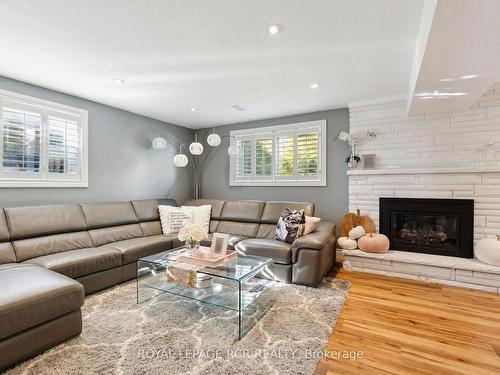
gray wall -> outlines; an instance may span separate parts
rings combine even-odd
[[[89,188],[0,188],[0,207],[7,207],[58,203],[114,201],[149,198],[171,197],[181,202],[192,195],[192,172],[190,168],[178,169],[172,164],[172,159],[176,152],[175,141],[167,136],[166,131],[184,142],[192,141],[194,134],[192,130],[159,121],[101,104],[2,77],[0,77],[0,89],[6,90],[84,109],[89,112]],[[151,140],[161,132],[169,142],[167,150],[158,151],[151,149]]]
[[[226,137],[221,146],[212,149],[205,162],[201,179],[201,194],[203,198],[240,199],[271,200],[309,201],[316,203],[316,214],[321,217],[338,223],[341,217],[348,209],[348,179],[346,173],[346,165],[344,161],[349,152],[345,144],[333,141],[336,134],[342,130],[349,131],[349,116],[348,109],[340,109],[258,121],[230,125],[215,128],[219,135],[228,135],[230,130],[252,128],[323,119],[327,119],[327,187],[243,187],[229,186],[229,159],[227,151],[229,141]],[[205,131],[198,131],[201,136]]]

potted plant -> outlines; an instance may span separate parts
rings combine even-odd
[[[361,159],[356,153],[356,145],[360,143],[365,140],[369,141],[376,138],[376,132],[373,130],[368,130],[353,134],[343,131],[338,134],[335,138],[335,140],[348,143],[351,147],[351,153],[345,160],[350,168],[355,168],[358,164]]]

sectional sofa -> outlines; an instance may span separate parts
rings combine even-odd
[[[176,205],[176,201],[152,199],[122,202],[9,208],[0,209],[0,371],[36,355],[72,337],[79,335],[82,329],[81,310],[85,295],[136,278],[137,259],[181,245],[175,234],[163,236],[157,209],[159,204]],[[303,208],[307,215],[313,215],[315,205],[308,203],[205,200],[187,201],[187,205],[212,204],[210,232],[222,232],[231,234],[229,245],[242,254],[267,256],[274,259],[270,277],[277,280],[315,286],[335,263],[335,229],[332,223],[322,222],[316,232],[300,238],[293,245],[274,240],[274,228],[281,212],[286,207],[294,209]]]

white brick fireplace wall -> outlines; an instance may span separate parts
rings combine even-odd
[[[500,234],[500,84],[497,84],[481,97],[470,110],[464,112],[412,117],[407,116],[406,101],[388,101],[375,104],[350,106],[350,133],[373,129],[379,134],[375,140],[357,146],[357,154],[376,154],[376,169],[370,170],[355,169],[349,171],[349,210],[354,213],[357,208],[373,218],[378,228],[379,212],[378,197],[441,198],[466,198],[475,200],[474,222],[474,236],[475,240]],[[414,265],[404,253],[408,271],[396,270],[387,260],[362,258],[364,253],[355,251],[350,254],[344,253],[351,269],[434,281],[439,278],[444,282],[454,284],[463,272],[471,272],[470,284],[491,291],[500,291],[500,267],[489,269],[493,282],[485,283],[474,278],[472,269],[463,270],[450,265],[449,277],[432,277],[434,271],[414,273],[415,265],[426,261],[416,253]],[[397,251],[391,255],[393,263],[398,266]],[[483,270],[479,264],[476,271]],[[377,262],[383,263],[383,268]]]
[[[373,128],[379,134],[374,141],[357,146],[358,154],[376,154],[376,170],[357,169],[349,171],[349,210],[354,211],[358,208],[373,218],[378,226],[378,197],[443,198],[466,198],[475,200],[475,240],[500,234],[500,85],[496,85],[478,100],[473,109],[465,112],[415,117],[406,116],[406,102],[387,102],[374,105],[350,107],[350,125],[351,133]]]

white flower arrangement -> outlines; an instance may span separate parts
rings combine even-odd
[[[367,130],[365,131],[353,134],[348,133],[344,131],[342,131],[337,135],[335,139],[340,141],[345,142],[352,146],[353,145],[359,144],[361,141],[366,140],[370,140],[375,139],[377,135],[375,131],[373,130]]]
[[[185,241],[191,244],[193,244],[204,239],[206,236],[206,232],[201,226],[190,223],[188,223],[181,228],[178,233],[178,239],[181,241]]]
[[[355,167],[361,159],[356,153],[355,146],[365,140],[369,141],[374,139],[378,136],[374,130],[369,129],[364,131],[357,133],[352,134],[342,131],[335,137],[335,141],[336,140],[348,143],[351,147],[351,155],[346,158],[346,163],[351,167]]]

